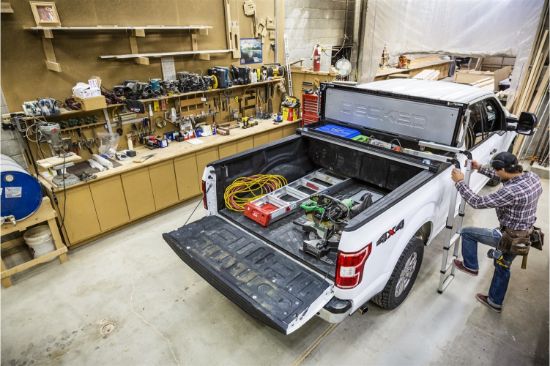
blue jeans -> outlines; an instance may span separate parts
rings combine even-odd
[[[496,248],[502,236],[502,234],[499,229],[490,229],[470,227],[466,227],[461,230],[462,242],[462,253],[464,266],[469,269],[476,271],[479,269],[477,257],[477,242]],[[508,263],[508,267],[503,266],[494,260],[495,269],[491,283],[488,296],[488,300],[490,304],[496,307],[501,307],[506,293],[510,277],[510,267],[515,255],[509,254],[503,254],[504,261]]]

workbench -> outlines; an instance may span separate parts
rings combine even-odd
[[[427,70],[433,70],[440,71],[438,79],[442,79],[448,76],[451,60],[445,60],[429,58],[424,61],[420,57],[420,59],[412,61],[409,68],[393,68],[395,67],[380,68],[377,72],[374,81],[389,79],[391,75],[400,74],[404,74],[411,78],[422,71]]]
[[[279,139],[294,134],[299,121],[275,124],[270,120],[260,120],[258,125],[247,129],[235,128],[226,136],[216,135],[197,138],[203,143],[193,144],[187,141],[181,142],[173,142],[166,148],[150,150],[144,147],[136,147],[137,157],[120,161],[120,166],[96,174],[96,179],[75,184],[64,189],[53,184],[49,179],[38,176],[52,200],[60,218],[65,217],[62,232],[68,247],[85,243],[101,235],[201,194],[202,174],[206,165],[211,162]],[[149,154],[155,154],[150,158],[140,163],[134,161]]]

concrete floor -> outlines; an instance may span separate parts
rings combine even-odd
[[[531,253],[528,270],[521,270],[519,261],[515,261],[504,313],[496,314],[474,300],[474,293],[488,290],[493,264],[487,259],[480,259],[481,276],[474,278],[461,273],[442,296],[437,294],[442,241],[441,234],[425,252],[424,261],[413,290],[403,305],[390,313],[372,305],[366,315],[356,314],[335,327],[315,318],[291,336],[284,336],[254,320],[221,295],[184,264],[163,241],[160,234],[181,226],[195,205],[190,203],[116,232],[70,253],[70,260],[64,265],[52,262],[16,277],[14,286],[1,292],[2,365],[99,365],[103,364],[116,365],[287,365],[294,364],[317,365],[351,364],[378,365],[535,365],[548,364],[548,263],[548,242],[542,252]],[[466,225],[495,227],[497,222],[493,210],[468,211]],[[548,229],[548,181],[545,181],[545,193],[540,201],[538,225]],[[479,257],[484,258],[487,249],[480,246]],[[203,213],[196,212],[193,219],[199,218]]]

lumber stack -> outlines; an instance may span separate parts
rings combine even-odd
[[[529,68],[529,72],[525,73],[520,81],[518,89],[515,97],[511,102],[507,104],[507,108],[514,114],[518,116],[523,112],[537,113],[545,108],[541,108],[545,96],[548,92],[549,74],[548,68],[544,66],[548,59],[549,45],[548,16],[548,0],[546,0],[543,8],[543,12],[534,45],[527,64]],[[532,138],[527,139],[523,136],[518,136],[514,144],[513,152],[520,155],[521,158],[526,158],[537,159],[536,156],[527,157],[521,155],[526,152],[526,144],[532,143]],[[548,128],[546,125],[546,131],[541,131],[539,138],[544,138],[548,133]],[[542,118],[542,113],[537,116]],[[538,127],[544,129],[544,125]]]

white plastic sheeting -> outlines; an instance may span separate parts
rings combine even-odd
[[[516,90],[518,81],[524,71],[535,38],[544,0],[368,0],[363,43],[362,82],[372,81],[376,73],[384,45],[386,44],[392,60],[401,53],[442,53],[469,56],[502,56],[517,57],[512,76],[512,88]]]

